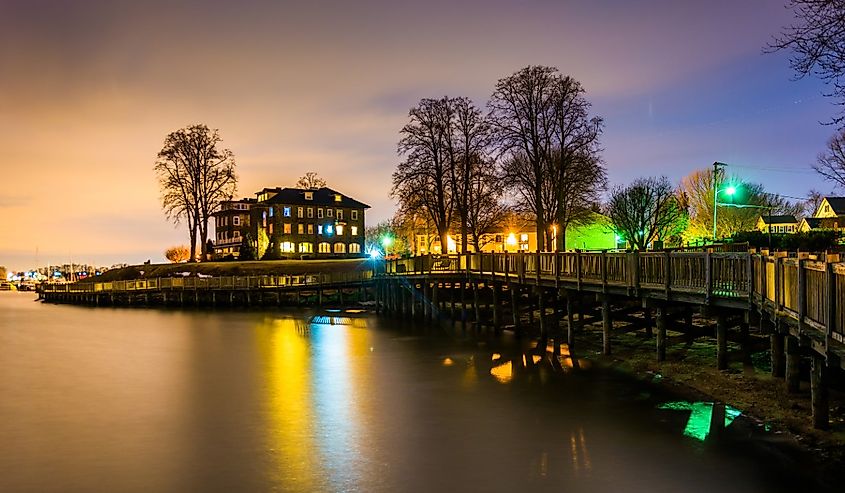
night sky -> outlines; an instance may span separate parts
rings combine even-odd
[[[484,106],[497,80],[529,64],[553,65],[582,82],[595,113],[606,118],[606,130],[602,141],[611,184],[624,184],[641,175],[665,175],[674,181],[717,160],[738,166],[728,170],[764,184],[772,192],[803,197],[810,188],[832,191],[809,167],[836,128],[820,124],[839,112],[817,79],[793,80],[786,53],[762,54],[762,47],[792,19],[782,0],[706,1],[431,1],[410,3],[393,1],[223,2],[60,2],[0,0],[0,221],[0,265],[20,269],[72,260],[98,264],[160,262],[166,247],[187,242],[186,232],[165,221],[152,166],[167,132],[198,122],[220,129],[225,145],[235,153],[240,181],[238,196],[250,196],[264,186],[291,186],[306,171],[317,171],[336,189],[372,206],[366,220],[371,224],[391,216],[395,206],[388,196],[391,174],[398,161],[396,143],[408,110],[422,97],[468,96]]]

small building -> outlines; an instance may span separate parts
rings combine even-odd
[[[840,217],[845,216],[845,197],[824,197],[818,207],[813,216],[815,218],[823,218]]]
[[[841,225],[845,226],[842,219],[835,216],[833,217],[819,217],[805,218],[799,223],[798,232],[806,232],[824,230],[841,230]]]
[[[756,229],[764,233],[793,233],[798,232],[799,224],[794,215],[760,215],[756,225]]]
[[[258,202],[252,198],[245,198],[240,200],[222,201],[218,210],[213,214],[215,230],[214,247],[214,256],[219,258],[231,255],[237,258],[240,252],[240,247],[244,238],[250,230],[250,208]]]

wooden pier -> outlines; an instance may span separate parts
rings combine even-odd
[[[620,322],[628,323],[624,331],[643,330],[650,336],[656,329],[656,357],[659,362],[666,359],[667,327],[684,333],[686,338],[708,335],[716,337],[716,368],[728,369],[728,339],[742,343],[744,359],[748,358],[749,325],[769,335],[773,375],[784,378],[789,391],[798,390],[800,361],[807,357],[811,364],[810,381],[814,424],[820,429],[829,426],[827,384],[829,368],[845,369],[845,264],[832,257],[826,262],[778,254],[773,256],[749,253],[671,252],[616,253],[608,252],[541,252],[537,253],[489,253],[423,256],[384,262],[384,271],[376,275],[376,311],[410,319],[449,318],[465,329],[469,322],[498,331],[508,325],[518,332],[535,326],[541,338],[572,345],[583,324],[601,321],[604,354],[612,353],[613,335]],[[695,311],[716,321],[706,332],[691,323]]]
[[[282,276],[235,276],[158,278],[105,282],[82,282],[67,284],[42,284],[38,290],[39,298],[48,302],[82,304],[98,306],[308,306],[340,305],[373,301],[372,284],[373,274],[371,270]]]

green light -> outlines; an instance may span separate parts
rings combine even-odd
[[[736,192],[736,188],[733,186],[729,186],[725,189],[725,193],[730,196],[733,196]]]
[[[392,244],[394,239],[390,236],[384,236],[381,241],[382,245],[386,248],[389,248]]]
[[[711,419],[713,408],[713,403],[707,402],[681,402],[670,402],[659,405],[657,409],[664,409],[682,411],[690,411],[691,413],[684,430],[684,435],[701,441],[704,441],[710,433]],[[728,427],[741,413],[741,411],[726,404],[725,411],[724,427]]]

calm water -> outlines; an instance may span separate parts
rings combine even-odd
[[[135,309],[96,309],[35,303],[29,293],[0,293],[0,492],[335,491],[558,491],[575,492],[624,491],[675,492],[789,491],[800,479],[801,466],[769,446],[777,437],[767,437],[740,417],[727,428],[722,443],[683,435],[690,412],[656,409],[672,400],[643,385],[595,371],[556,372],[543,357],[523,356],[517,345],[504,341],[458,341],[437,330],[401,329],[366,315],[331,314],[312,322],[312,312],[187,312]]]

